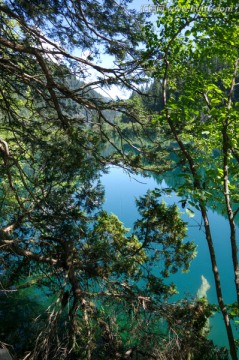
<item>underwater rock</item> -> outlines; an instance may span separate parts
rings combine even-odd
[[[197,292],[196,297],[199,299],[204,297],[207,298],[207,292],[210,288],[210,285],[206,278],[202,275],[201,278],[201,285]]]
[[[0,349],[0,360],[12,360],[12,358],[7,349],[5,347],[4,349]]]

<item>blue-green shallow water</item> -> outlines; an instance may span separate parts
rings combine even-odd
[[[145,178],[141,176],[130,176],[120,168],[112,167],[109,173],[102,176],[102,182],[105,187],[105,196],[106,200],[104,208],[108,211],[116,214],[126,227],[131,228],[138,215],[134,199],[145,194],[148,189],[168,187],[164,181],[159,185],[153,178]],[[175,283],[179,292],[179,297],[191,296],[195,296],[201,284],[201,275],[205,276],[211,287],[207,293],[209,302],[213,303],[217,303],[216,295],[208,248],[205,237],[203,226],[200,229],[201,219],[199,212],[195,211],[195,218],[189,218],[185,211],[178,202],[181,199],[175,195],[171,196],[163,196],[163,200],[169,204],[178,203],[179,209],[183,211],[182,219],[188,222],[188,239],[196,241],[198,253],[196,259],[192,262],[188,273],[179,273],[171,276],[170,280]],[[212,235],[214,240],[215,248],[225,302],[230,303],[236,301],[234,289],[234,285],[229,238],[229,225],[224,217],[210,210],[208,213],[211,226]],[[225,329],[221,315],[217,314],[210,320],[211,330],[209,338],[213,339],[214,343],[221,346],[228,346]]]

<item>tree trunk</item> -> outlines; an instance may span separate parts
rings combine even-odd
[[[207,214],[206,208],[202,200],[200,200],[199,204],[205,228],[206,238],[209,250],[212,268],[215,284],[218,302],[223,318],[226,329],[232,360],[238,360],[235,342],[231,325],[227,310],[223,300],[222,293],[220,278],[216,260],[216,258],[212,236],[211,235],[210,226]],[[163,81],[163,98],[164,106],[166,113],[166,118],[167,122],[176,141],[184,157],[187,161],[191,172],[194,184],[194,189],[202,190],[202,189],[196,169],[193,158],[178,135],[174,124],[170,116],[169,112],[167,108],[167,80],[169,65],[166,53],[165,55],[165,71]]]
[[[237,301],[239,307],[239,272],[238,255],[238,251],[236,239],[236,225],[234,219],[234,213],[232,209],[230,196],[229,183],[229,174],[228,157],[229,145],[227,133],[227,129],[228,125],[227,120],[223,127],[223,173],[224,193],[228,219],[230,226],[230,234],[231,248],[233,264],[234,272],[234,276],[237,295]]]
[[[204,223],[205,232],[209,250],[212,268],[212,269],[214,276],[215,285],[216,289],[217,297],[220,309],[223,316],[224,322],[226,329],[228,339],[230,348],[230,353],[233,360],[237,360],[237,354],[234,337],[231,326],[230,321],[224,301],[223,301],[221,285],[219,273],[217,265],[213,242],[211,234],[209,222],[207,214],[205,207],[201,204],[200,203],[200,208]]]

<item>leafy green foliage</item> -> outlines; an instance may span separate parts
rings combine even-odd
[[[235,293],[239,302],[238,261],[236,235],[235,217],[238,212],[236,203],[238,198],[235,190],[238,173],[238,158],[237,154],[238,138],[237,87],[238,69],[238,5],[234,1],[224,2],[205,1],[192,3],[188,1],[173,1],[158,13],[157,30],[147,23],[144,29],[147,42],[144,58],[148,63],[148,70],[155,79],[160,79],[162,86],[163,107],[153,119],[153,126],[161,132],[161,136],[172,140],[171,152],[172,168],[180,168],[180,178],[179,183],[174,189],[183,199],[184,207],[188,203],[201,212],[210,255],[220,309],[224,317],[224,321],[230,346],[231,357],[237,360],[236,344],[230,322],[230,315],[225,308],[214,246],[214,239],[211,233],[207,210],[214,201],[214,207],[219,203],[227,217],[230,227],[230,236],[228,243],[232,251],[233,276],[235,277]],[[185,208],[190,217],[193,210]],[[157,91],[156,97],[161,92]]]
[[[188,270],[191,261],[195,254],[195,245],[191,242],[184,242],[186,235],[186,223],[181,220],[177,209],[176,205],[166,206],[166,204],[157,200],[158,194],[154,192],[149,192],[146,196],[137,201],[137,206],[142,218],[135,223],[134,229],[138,237],[143,243],[145,247],[150,249],[155,252],[155,256],[164,261],[164,265],[162,273],[165,277],[172,273],[176,273],[179,267],[183,267],[184,270]]]
[[[154,60],[163,52],[158,47],[159,38],[147,24],[142,32],[142,15],[126,8],[128,1],[86,1],[82,2],[55,0],[48,4],[37,1],[17,0],[0,2],[1,35],[0,40],[0,104],[1,204],[0,255],[1,285],[0,302],[6,314],[1,331],[1,340],[12,344],[17,357],[32,359],[108,359],[125,358],[131,355],[144,358],[177,357],[182,343],[186,356],[196,352],[195,338],[204,344],[206,339],[199,333],[210,313],[204,305],[199,324],[191,329],[189,347],[181,328],[177,329],[182,339],[178,340],[177,332],[170,343],[171,332],[166,329],[179,308],[180,320],[188,324],[187,313],[191,320],[193,316],[190,306],[171,306],[165,300],[176,291],[173,284],[166,284],[164,278],[180,270],[188,270],[190,262],[196,254],[193,242],[185,241],[186,225],[181,219],[177,207],[161,203],[157,189],[136,201],[140,217],[131,231],[125,228],[118,218],[102,210],[104,192],[100,182],[100,172],[113,163],[139,171],[153,169],[167,170],[180,156],[173,143],[169,124],[165,123],[166,106],[163,101],[155,102],[163,93],[161,79],[164,69],[161,60],[157,65]],[[212,131],[209,125],[197,128],[190,105],[194,103],[196,117],[200,116],[200,104],[195,105],[191,93],[202,80],[197,80],[190,86],[183,79],[191,80],[199,70],[196,64],[196,54],[191,66],[195,71],[193,76],[185,66],[184,52],[190,43],[187,55],[193,54],[193,46],[186,31],[184,40],[175,38],[175,46],[172,50],[173,72],[170,78],[170,100],[168,104],[174,123],[181,132],[188,149],[199,149],[199,142],[192,143],[191,131],[197,129],[199,134]],[[98,87],[107,90],[113,85],[127,86],[135,91],[135,85],[144,81],[143,76],[146,67],[158,78],[149,89],[151,102],[146,111],[144,100],[134,94],[129,101],[115,101],[101,97],[94,90]],[[184,19],[166,16],[161,23],[164,27],[160,33],[167,39],[163,46],[170,46],[172,33],[184,24]],[[225,101],[219,84],[203,81],[215,109],[211,116],[216,117],[219,103]],[[99,65],[96,61],[101,52],[114,55],[115,63],[112,69]],[[148,48],[143,58],[138,44],[147,36]],[[201,197],[201,189],[193,189],[192,197],[197,193]],[[194,157],[197,161],[203,154],[198,151]],[[176,101],[181,105],[185,103],[185,108],[180,109]],[[172,161],[169,150],[176,155]],[[204,154],[210,158],[210,149]],[[26,302],[25,311],[19,311]],[[162,110],[157,117],[153,112]],[[188,182],[192,181],[188,170]],[[186,95],[181,94],[185,87]]]

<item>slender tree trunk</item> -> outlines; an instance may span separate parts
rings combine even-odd
[[[229,183],[229,175],[228,156],[229,146],[228,142],[227,129],[227,122],[223,128],[223,170],[224,178],[223,176],[224,188],[224,193],[228,218],[230,226],[230,233],[231,247],[233,264],[234,272],[234,276],[237,295],[237,301],[239,306],[239,272],[238,253],[238,249],[236,239],[236,225],[234,219],[234,213],[232,209],[230,196]]]
[[[204,224],[206,238],[210,255],[211,262],[214,278],[217,296],[218,302],[223,318],[226,329],[230,350],[232,360],[238,360],[235,342],[229,316],[227,312],[226,306],[223,300],[220,277],[217,265],[216,258],[213,241],[211,234],[209,220],[207,215],[207,211],[203,201],[199,201],[199,204]],[[202,190],[200,182],[194,162],[193,158],[178,135],[174,124],[170,116],[170,114],[167,108],[167,80],[169,67],[169,63],[167,57],[167,52],[165,55],[165,71],[163,81],[163,100],[164,106],[166,113],[166,119],[171,130],[171,132],[175,139],[184,157],[187,161],[193,178],[194,184],[194,189]]]
[[[236,239],[236,225],[234,219],[234,213],[232,209],[231,202],[229,186],[229,153],[230,145],[228,135],[228,131],[229,121],[227,116],[224,123],[222,131],[223,147],[223,174],[224,192],[227,214],[230,226],[230,236],[232,256],[234,272],[234,276],[237,295],[237,301],[239,307],[239,270],[238,255],[238,251]],[[234,66],[234,71],[231,83],[230,91],[228,97],[228,103],[227,108],[229,112],[232,105],[232,99],[237,75],[239,59],[236,59]]]
[[[71,319],[72,325],[72,330],[70,334],[71,339],[70,337],[69,341],[71,350],[75,348],[76,343],[75,338],[76,340],[76,335],[74,330],[76,321],[76,311],[80,306],[83,314],[83,320],[84,320],[87,332],[87,338],[85,346],[87,360],[91,360],[91,351],[92,339],[91,328],[88,315],[87,307],[87,303],[83,296],[81,288],[80,283],[77,278],[74,267],[73,250],[73,246],[72,242],[67,243],[64,247],[66,259],[66,265],[68,269],[68,278],[71,285],[74,298],[74,301],[69,315]]]
[[[210,229],[210,226],[208,218],[206,209],[203,203],[201,201],[199,203],[204,225],[207,243],[208,245],[215,284],[218,302],[223,318],[226,329],[232,360],[238,360],[237,354],[234,337],[229,317],[227,311],[226,306],[223,300],[221,285],[220,277],[217,265],[215,251]],[[170,127],[179,146],[187,160],[194,180],[194,188],[201,190],[200,182],[199,181],[193,159],[185,147],[183,143],[179,138],[177,134],[173,122],[168,115],[168,122]]]
[[[204,223],[205,232],[209,250],[212,268],[212,269],[214,276],[215,285],[216,289],[217,297],[220,309],[223,316],[225,326],[229,343],[231,358],[236,360],[237,359],[237,354],[234,337],[231,326],[229,317],[227,311],[226,306],[223,300],[221,285],[219,272],[218,270],[215,252],[212,238],[210,228],[209,222],[206,209],[205,208],[202,204],[200,204],[200,208]]]

